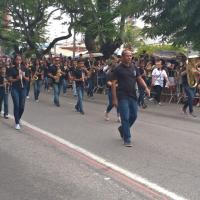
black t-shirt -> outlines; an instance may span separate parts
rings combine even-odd
[[[187,74],[186,74],[182,76],[182,85],[185,86],[190,86],[188,85]]]
[[[76,68],[73,72],[73,76],[75,79],[79,79],[82,78],[83,74],[85,74],[85,73],[82,69],[78,68]],[[84,86],[84,82],[82,81],[75,81],[76,85],[76,87],[83,87]]]
[[[57,75],[58,67],[54,65],[50,65],[48,70],[48,74],[50,74],[54,76],[56,76]],[[49,78],[51,78],[53,83],[60,83],[61,77],[59,81],[55,81],[55,79],[51,77]]]
[[[3,89],[4,88],[3,83],[4,85],[4,79],[0,74],[0,89]]]
[[[115,69],[113,73],[113,80],[117,80],[118,85],[117,90],[117,96],[118,100],[120,100],[129,97],[136,99],[137,99],[136,90],[136,79],[139,75],[140,76],[139,70],[132,64],[129,66],[124,65],[126,64],[120,63]]]
[[[14,66],[10,68],[9,67],[8,73],[8,77],[10,77],[14,79],[16,79],[19,75],[19,71],[18,67]],[[19,81],[12,82],[12,87],[15,88],[19,89],[22,88],[21,80],[17,80]],[[21,65],[21,69],[24,74],[25,72],[25,76],[28,77],[30,76],[29,71],[26,67],[22,66]],[[28,82],[28,80],[27,82],[24,78],[22,81],[24,89],[26,86],[27,88]]]
[[[36,67],[35,65],[31,67],[31,69],[33,76],[36,72],[40,73],[43,73],[44,69],[42,66],[40,66]],[[42,80],[42,75],[36,75],[38,76],[38,80]]]
[[[66,66],[62,66],[61,69],[64,74],[63,74],[61,78],[64,79],[68,80],[69,76],[68,77],[69,73],[69,68]]]

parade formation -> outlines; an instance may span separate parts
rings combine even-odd
[[[0,200],[67,200],[117,200],[121,199],[130,200],[170,199],[175,200],[200,200],[199,158],[200,144],[200,41],[199,37],[200,33],[200,0],[173,1],[127,0],[44,0],[27,1],[1,0],[0,5],[0,142]]]

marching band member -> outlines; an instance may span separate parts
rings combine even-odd
[[[184,103],[182,110],[186,115],[187,113],[187,109],[189,106],[189,113],[192,117],[196,117],[196,116],[193,111],[193,100],[195,93],[196,87],[198,83],[197,80],[197,76],[200,75],[200,71],[196,70],[196,67],[191,64],[188,64],[187,66],[186,62],[182,68],[181,76],[182,78],[182,85],[184,89],[185,93],[187,97]]]
[[[77,63],[77,67],[74,71],[72,76],[72,80],[74,80],[76,85],[77,97],[77,102],[75,106],[76,111],[77,111],[84,115],[83,103],[84,89],[85,81],[87,77],[86,77],[88,73],[88,72],[84,65],[84,61],[80,59]]]
[[[22,59],[20,55],[16,55],[14,59],[14,66],[10,68],[8,72],[9,80],[11,83],[11,94],[14,106],[14,111],[15,125],[16,123],[15,127],[18,131],[20,128],[20,120],[24,111],[25,105],[26,96],[27,84],[29,80],[29,73],[27,69],[22,65]]]
[[[112,80],[113,72],[117,65],[118,59],[116,56],[112,56],[111,58],[111,62],[110,66],[106,70],[107,83],[108,91],[107,93],[108,97],[108,103],[105,113],[105,120],[108,121],[110,120],[109,115],[110,112],[114,106],[113,107],[112,100],[112,89],[111,91]],[[120,122],[120,119],[118,107],[116,107],[118,120],[116,121]]]
[[[8,80],[7,71],[5,66],[2,66],[0,69],[0,113],[2,110],[2,103],[4,103],[4,118],[7,119],[8,119],[8,102],[9,90],[10,84]]]
[[[41,64],[42,61],[40,61],[37,59],[36,59],[31,69],[32,73],[32,78],[34,89],[34,98],[36,102],[39,102],[39,98],[38,100],[39,97],[42,84],[43,77],[44,73],[44,70]]]
[[[57,107],[60,107],[59,97],[61,88],[61,81],[60,81],[62,74],[61,72],[60,59],[59,57],[54,57],[54,64],[49,66],[48,74],[49,78],[51,78],[53,86],[53,93],[54,91],[53,95],[54,103]]]

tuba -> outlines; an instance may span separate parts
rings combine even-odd
[[[193,88],[197,87],[198,83],[198,80],[196,75],[195,74],[196,69],[197,71],[197,66],[192,62],[194,61],[190,61],[190,63],[189,61],[186,67],[187,77],[187,79],[188,83],[191,88]]]

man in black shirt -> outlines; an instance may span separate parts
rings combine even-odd
[[[61,88],[61,77],[62,75],[60,63],[60,59],[59,57],[55,57],[54,60],[54,64],[49,67],[48,76],[52,79],[54,94],[54,104],[58,107],[60,107],[59,97]]]
[[[39,59],[36,59],[31,69],[32,73],[32,79],[34,82],[33,81],[34,91],[34,97],[36,102],[39,102],[39,96],[41,88],[43,78],[44,74],[44,70],[43,67],[40,62]]]
[[[138,70],[132,62],[132,52],[128,50],[124,50],[122,53],[121,63],[118,65],[114,71],[113,76],[112,87],[113,101],[113,105],[117,106],[117,104],[119,109],[121,120],[121,125],[118,129],[126,147],[130,147],[132,146],[131,141],[131,136],[130,129],[131,127],[134,123],[137,117],[137,109],[138,111],[137,105],[136,84],[136,83],[143,87],[144,87],[145,91],[148,96],[150,96],[150,92],[144,81],[140,75]],[[116,89],[116,84],[118,84],[118,86]]]
[[[84,114],[83,105],[84,86],[86,78],[86,76],[88,72],[84,67],[84,61],[82,60],[78,60],[78,65],[76,69],[75,69],[73,73],[72,78],[75,82],[76,86],[77,96],[77,104],[75,105],[75,109],[82,114]]]

